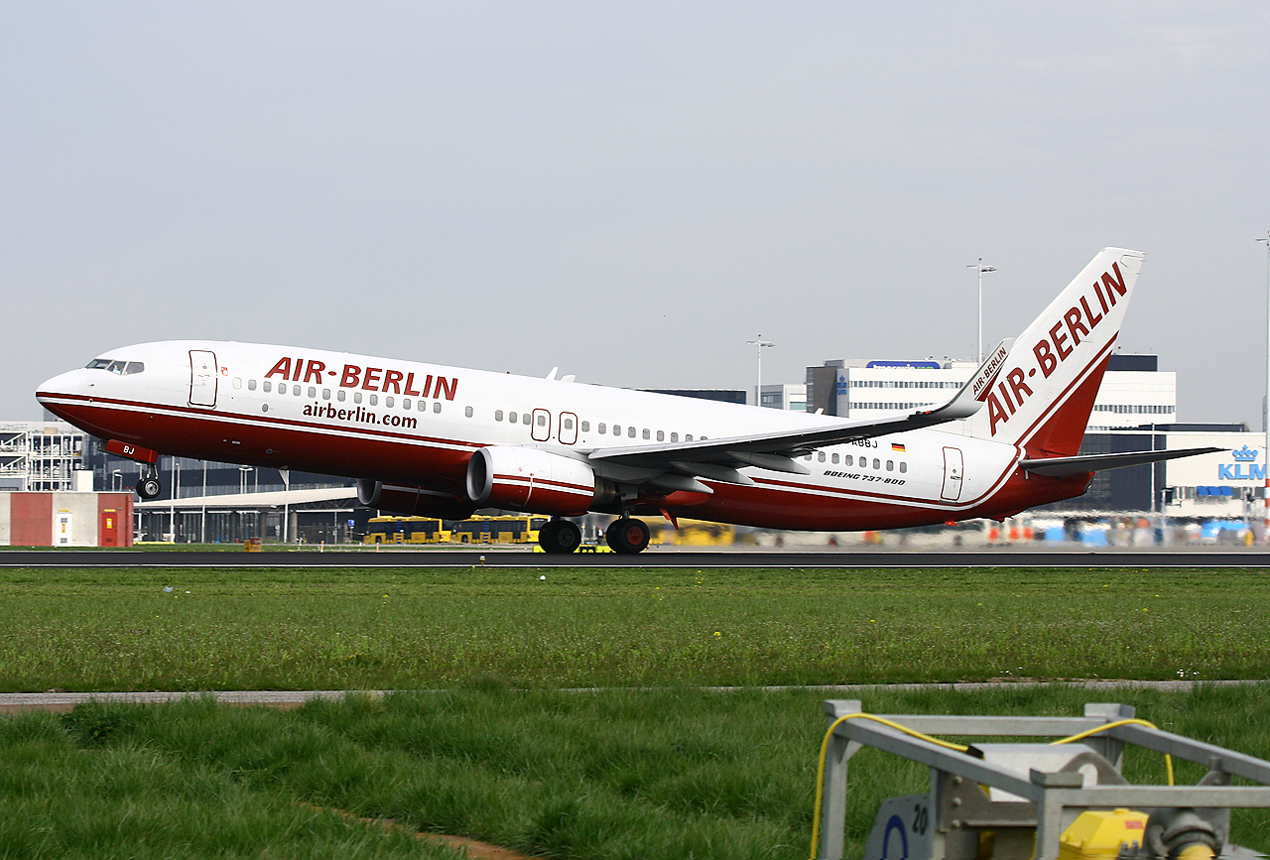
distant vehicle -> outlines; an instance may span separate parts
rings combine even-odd
[[[1012,516],[1030,507],[1082,495],[1095,471],[1219,450],[1214,448],[1081,456],[1077,452],[1143,259],[1140,252],[1112,248],[1100,252],[1019,337],[1001,342],[951,401],[887,418],[854,421],[582,384],[550,375],[545,379],[301,348],[231,342],[175,341],[148,343],[113,350],[40,386],[36,398],[54,414],[107,441],[106,450],[149,465],[136,489],[145,500],[160,495],[157,460],[161,453],[358,478],[360,502],[387,512],[462,521],[484,507],[550,516],[537,535],[547,552],[572,553],[581,543],[581,528],[570,519],[593,511],[618,515],[605,537],[614,552],[639,553],[649,544],[649,527],[634,515],[657,515],[780,529],[870,530]],[[630,340],[632,360],[638,360],[639,340]]]

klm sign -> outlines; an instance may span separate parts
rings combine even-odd
[[[1266,466],[1255,462],[1259,452],[1255,449],[1249,449],[1246,444],[1242,449],[1236,449],[1231,452],[1234,463],[1224,463],[1218,465],[1218,480],[1229,481],[1256,480],[1263,481],[1266,477]]]

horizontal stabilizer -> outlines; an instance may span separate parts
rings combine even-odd
[[[1030,473],[1053,477],[1064,477],[1169,460],[1225,450],[1219,447],[1200,448],[1108,454],[1103,454],[1021,460],[1019,465]]]

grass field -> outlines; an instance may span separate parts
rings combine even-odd
[[[1270,679],[1270,577],[1257,571],[956,570],[940,571],[474,569],[470,570],[10,570],[0,571],[0,690],[399,689],[440,688],[478,677],[519,686],[771,685],[1041,678]]]
[[[1144,571],[496,570],[0,570],[0,690],[396,689],[441,690],[309,705],[292,712],[225,708],[203,700],[153,707],[91,704],[64,716],[34,714],[0,718],[0,857],[440,857],[446,850],[416,842],[407,829],[466,835],[551,858],[799,858],[808,856],[817,747],[824,727],[817,691],[709,693],[698,686],[1091,677],[1213,679],[1270,677],[1270,583],[1261,571]],[[867,694],[865,708],[889,713],[1079,713],[1090,699],[1123,701],[1160,726],[1260,756],[1270,756],[1270,707],[1262,687],[1204,688],[1188,695],[1128,690],[1114,694],[1007,686],[981,694],[932,691]],[[924,790],[925,772],[867,750],[853,763],[849,826],[856,854],[884,797]],[[1270,815],[1236,811],[1234,840],[1261,850],[1270,849]],[[1160,781],[1164,764],[1145,752],[1126,761],[1131,779]],[[343,814],[397,820],[405,830],[387,831],[350,821]],[[570,693],[559,687],[651,688]],[[1196,768],[1179,768],[1180,780],[1195,782]]]
[[[707,858],[797,860],[808,857],[817,748],[824,725],[815,691],[712,693],[692,689],[585,693],[510,690],[487,684],[439,694],[396,694],[382,701],[361,698],[285,711],[230,708],[199,700],[162,706],[88,705],[66,715],[32,714],[0,719],[0,857],[440,857],[441,850],[335,814],[392,819],[406,828],[470,836],[544,857],[610,860]],[[1123,690],[1110,698],[1136,705],[1140,714],[1169,729],[1270,757],[1270,709],[1261,688],[1233,687],[1178,694]],[[973,694],[936,691],[869,694],[865,707],[887,713],[1079,714],[1089,695],[1072,689],[1007,689]],[[926,771],[868,749],[852,760],[848,856],[858,856],[882,798],[926,790]],[[1231,838],[1260,851],[1270,847],[1270,816],[1260,811],[1235,811]],[[1129,750],[1125,771],[1132,781],[1163,782],[1165,765],[1156,754]],[[1179,782],[1195,782],[1201,771],[1179,766]]]

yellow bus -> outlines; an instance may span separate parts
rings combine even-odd
[[[443,521],[420,517],[375,517],[368,520],[368,530],[363,540],[364,544],[421,544],[450,542],[451,532],[445,529]]]
[[[522,544],[538,544],[538,530],[549,521],[549,517],[537,516],[506,516],[474,517],[470,519],[452,523],[451,542],[477,544],[503,543]]]

